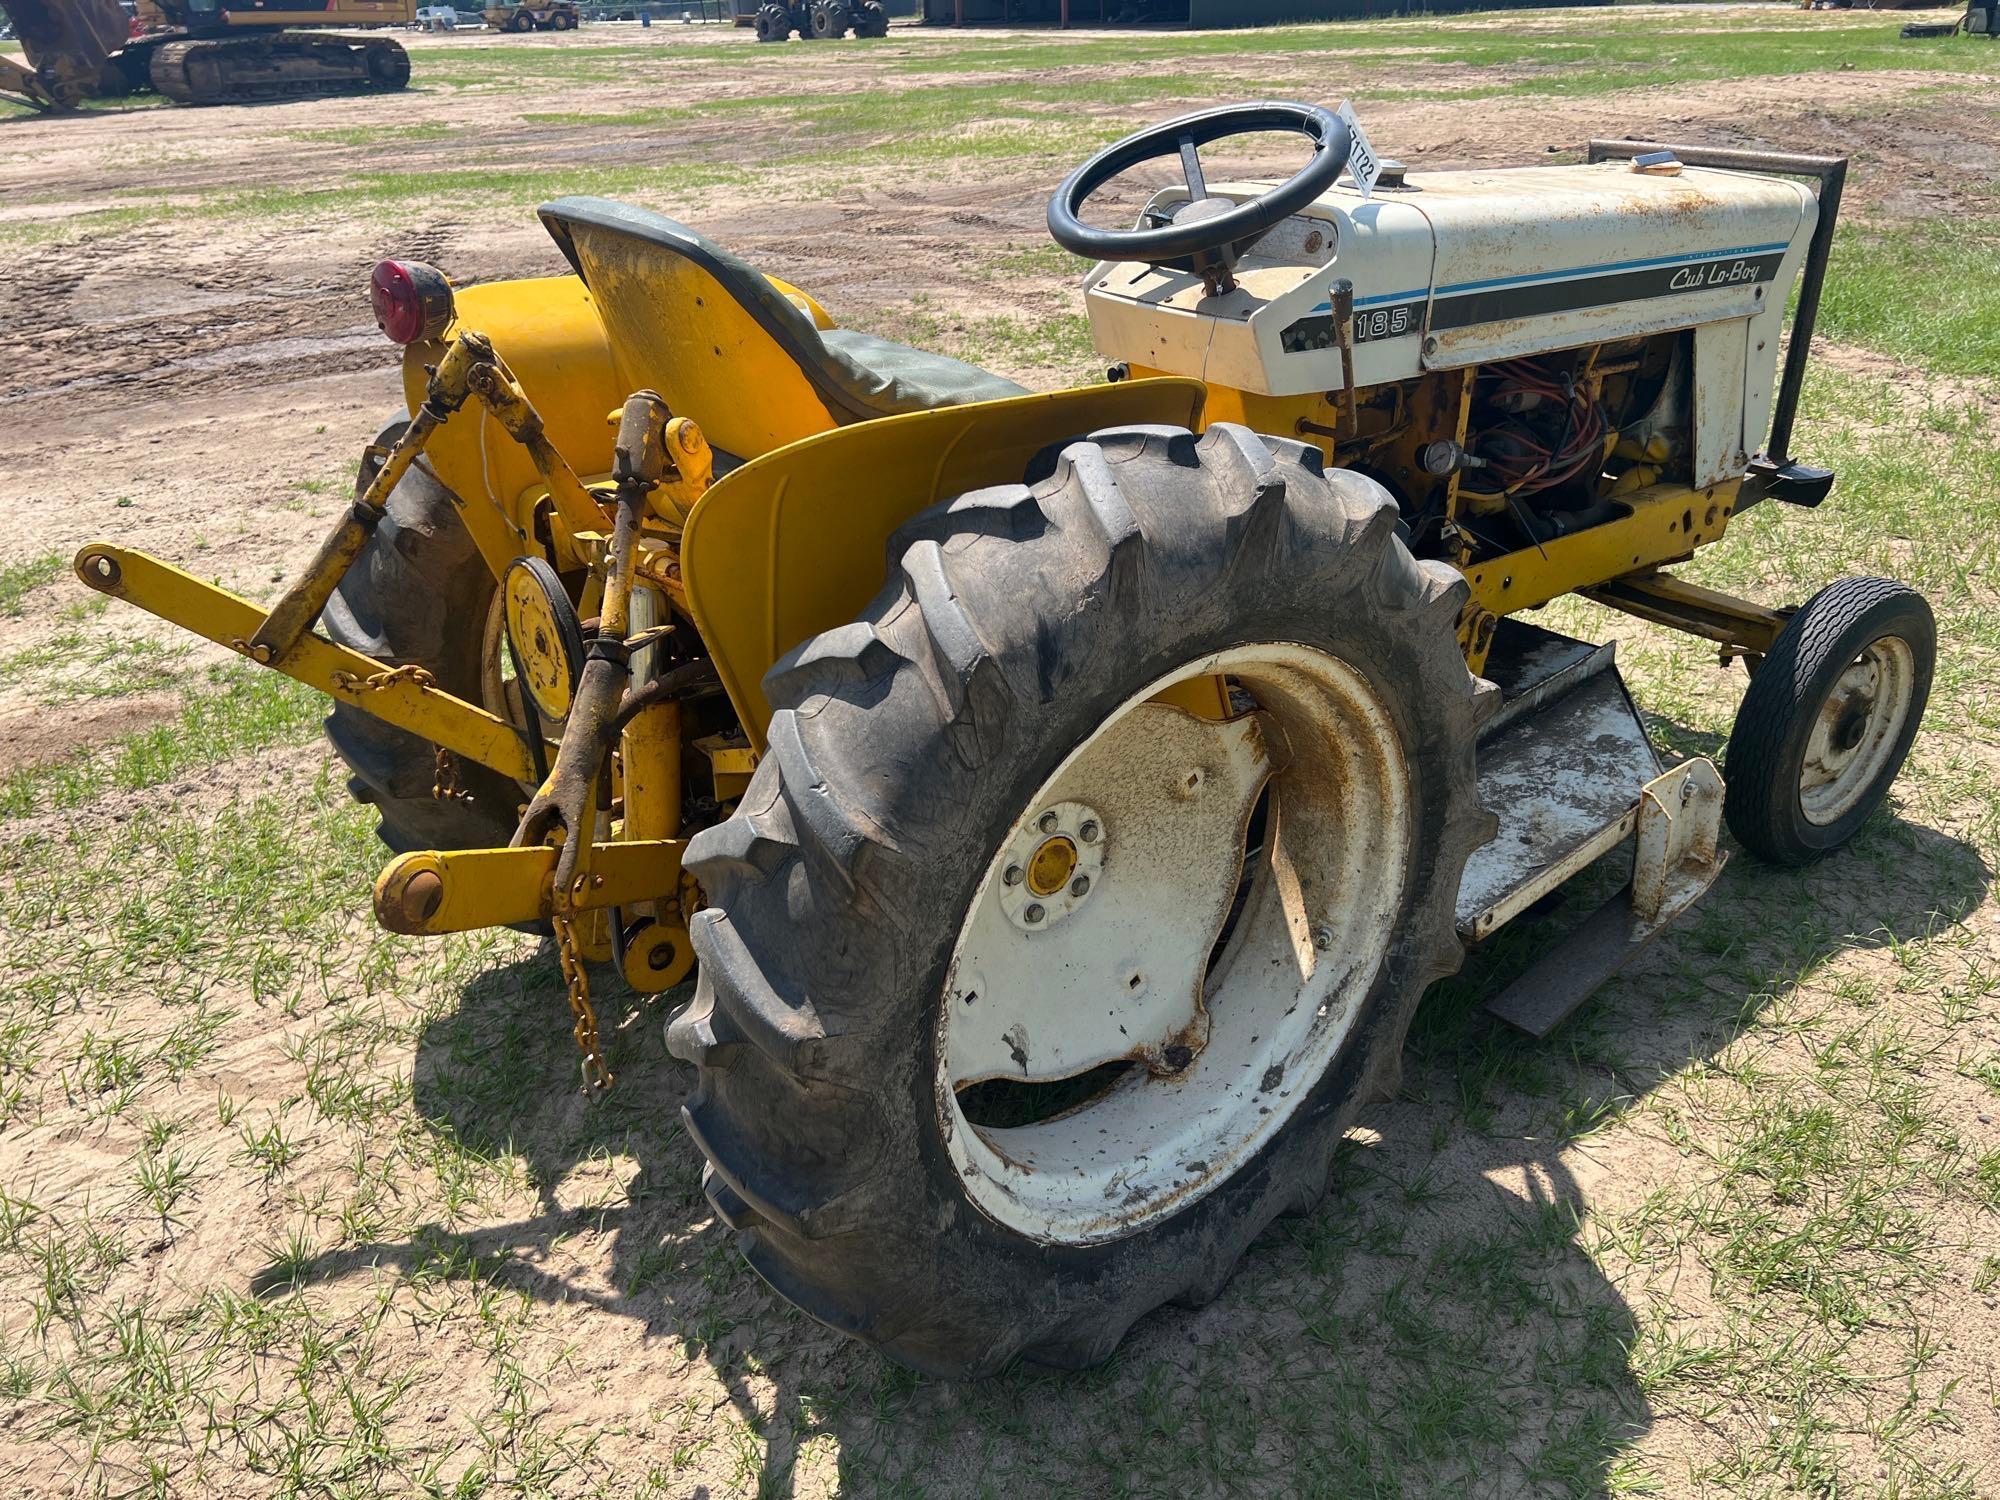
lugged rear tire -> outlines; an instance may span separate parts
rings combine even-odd
[[[849,26],[849,14],[845,0],[814,0],[809,10],[809,30],[804,34],[813,39],[838,39],[846,34]]]
[[[1017,1358],[1071,1368],[1106,1358],[1138,1318],[1167,1302],[1198,1304],[1215,1295],[1248,1245],[1280,1213],[1309,1209],[1324,1191],[1330,1157],[1360,1106],[1396,1090],[1407,1023],[1424,988],[1461,962],[1452,914],[1465,860],[1496,826],[1477,801],[1473,734],[1495,691],[1468,674],[1454,632],[1466,585],[1449,567],[1414,561],[1397,536],[1394,500],[1363,475],[1323,472],[1317,450],[1221,424],[1200,437],[1169,427],[1105,431],[1039,458],[1032,483],[979,491],[920,514],[891,541],[892,579],[859,620],[802,643],[768,674],[769,750],[732,819],[695,837],[686,862],[712,903],[690,924],[701,971],[696,997],[669,1027],[670,1050],[699,1069],[684,1120],[709,1161],[704,1189],[753,1268],[802,1310],[916,1368],[950,1377],[990,1374]],[[953,1159],[956,1098],[939,1080],[949,1029],[947,980],[1001,852],[1071,752],[1169,675],[1224,649],[1321,652],[1369,684],[1407,770],[1401,885],[1375,886],[1364,861],[1347,879],[1381,907],[1381,958],[1353,960],[1337,1049],[1270,1095],[1279,1119],[1201,1187],[1174,1195],[1129,1233],[1036,1235],[984,1208]],[[1345,745],[1323,742],[1309,777],[1363,779]]]
[[[413,467],[390,495],[386,515],[327,605],[319,623],[331,640],[390,665],[415,664],[429,672],[444,690],[475,703],[482,702],[484,624],[496,584],[463,525],[448,492],[419,467]],[[498,847],[510,841],[524,795],[510,780],[476,763],[458,761],[459,778],[472,801],[436,799],[436,745],[337,701],[324,723],[327,738],[350,769],[349,793],[378,812],[378,838],[393,851]],[[396,417],[383,428],[374,447],[384,450],[399,438],[408,420]],[[371,454],[356,481],[356,495],[371,481],[380,461]]]

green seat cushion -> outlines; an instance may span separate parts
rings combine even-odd
[[[838,421],[844,423],[1028,394],[1025,387],[967,363],[845,328],[824,331],[757,269],[679,222],[642,208],[593,197],[566,197],[538,210],[543,223],[586,285],[590,279],[574,247],[571,225],[584,224],[634,238],[663,252],[688,258],[719,284],[796,363]]]

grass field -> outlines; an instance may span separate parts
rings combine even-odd
[[[843,317],[1041,382],[1097,376],[1066,258],[1036,232],[1039,198],[1078,154],[1170,109],[1263,93],[1364,96],[1424,160],[1570,159],[1583,136],[1662,122],[1713,138],[1821,151],[1854,141],[1857,169],[1796,450],[1842,475],[1820,510],[1755,509],[1688,574],[1778,604],[1853,572],[1909,579],[1937,608],[1943,648],[1927,727],[1892,803],[1837,860],[1776,874],[1739,851],[1709,900],[1547,1043],[1528,1043],[1484,1018],[1482,998],[1549,938],[1512,928],[1425,1000],[1400,1093],[1348,1140],[1327,1202],[1268,1233],[1215,1304],[1151,1317],[1100,1370],[955,1385],[915,1376],[829,1334],[763,1288],[709,1213],[677,1114],[690,1072],[665,1054],[661,1025],[685,993],[642,1000],[601,975],[617,1092],[584,1105],[552,951],[512,932],[421,944],[377,931],[366,898],[383,854],[320,744],[311,694],[135,630],[67,580],[74,533],[36,531],[43,492],[88,494],[82,534],[122,533],[267,594],[340,502],[341,471],[311,461],[167,516],[143,439],[66,492],[87,451],[0,478],[0,681],[26,716],[90,712],[88,733],[0,768],[0,1484],[9,1495],[1122,1495],[1986,1497],[2000,1490],[2000,676],[2000,197],[2000,44],[1897,42],[1893,18],[1769,9],[1550,13],[1199,35],[892,35],[879,54],[827,53],[796,76],[776,51],[710,40],[637,46],[590,27],[563,46],[424,45],[409,100],[302,111],[99,113],[67,144],[0,124],[0,245],[103,275],[208,240],[305,283],[319,271],[286,248],[339,241],[354,258],[447,232],[486,275],[548,269],[544,251],[479,251],[557,191],[621,192],[743,228],[766,262],[867,214],[867,239],[825,254]],[[1546,623],[1620,644],[1621,661],[1664,749],[1717,753],[1743,686],[1697,643],[1564,602]],[[219,496],[255,447],[310,448],[324,424],[304,395],[260,442],[206,440],[199,482]],[[122,389],[167,431],[207,387],[169,372]],[[96,325],[81,318],[49,362],[83,374]],[[88,195],[38,165],[60,149],[95,173]],[[317,372],[274,363],[230,379],[298,383]],[[34,401],[104,401],[83,384]],[[350,309],[299,336],[351,331]]]

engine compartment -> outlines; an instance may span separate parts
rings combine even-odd
[[[1340,422],[1312,425],[1300,434],[1318,442],[1333,463],[1367,473],[1397,497],[1416,554],[1461,560],[1501,556],[1626,515],[1624,497],[1658,483],[1691,483],[1694,457],[1687,337],[1663,333],[1537,357],[1492,362],[1471,370],[1462,440],[1418,419],[1421,413],[1448,415],[1461,396],[1462,372],[1436,372],[1360,392],[1351,435]]]
[[[1098,264],[1084,287],[1095,340],[1117,373],[1193,375],[1211,388],[1210,417],[1315,442],[1331,462],[1369,473],[1396,496],[1418,553],[1462,564],[1534,547],[1630,513],[1628,498],[1661,485],[1700,490],[1742,478],[1770,423],[1785,304],[1819,217],[1814,195],[1798,182],[1737,170],[1603,163],[1490,171],[1398,173],[1368,198],[1346,182],[1275,226],[1240,257],[1230,286],[1218,292],[1187,271],[1137,262]],[[1214,211],[1175,188],[1156,194],[1140,217],[1141,227]],[[1209,185],[1210,199],[1250,199],[1266,184]]]

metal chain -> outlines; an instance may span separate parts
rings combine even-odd
[[[572,919],[558,912],[552,918],[560,966],[567,985],[567,997],[574,1016],[574,1035],[582,1054],[582,1070],[585,1093],[592,1098],[603,1097],[615,1080],[604,1062],[596,1012],[591,1000],[584,965],[575,941]]]
[[[344,670],[335,671],[329,678],[335,687],[348,691],[376,691],[385,689],[400,681],[407,681],[420,688],[435,687],[435,680],[431,673],[420,665],[405,664],[396,667],[373,673],[365,678]]]
[[[436,750],[434,780],[432,794],[435,800],[450,802],[469,803],[475,800],[473,794],[462,787],[458,758],[442,745]]]

